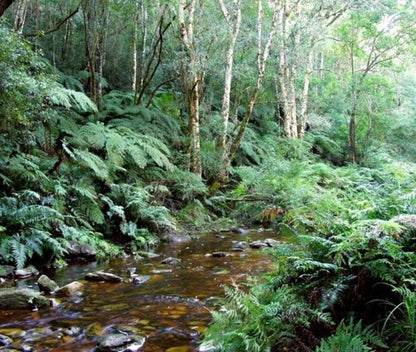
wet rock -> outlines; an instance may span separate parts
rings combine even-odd
[[[116,283],[123,282],[123,278],[117,275],[110,273],[109,273],[102,271],[98,271],[94,273],[88,273],[85,277],[86,280],[91,281],[100,281]]]
[[[102,334],[103,328],[101,324],[97,322],[96,322],[87,326],[85,333],[87,337],[101,336]]]
[[[153,259],[154,258],[160,257],[160,255],[155,253],[142,251],[137,252],[139,255],[145,258]]]
[[[280,244],[280,242],[276,240],[269,238],[268,238],[264,240],[264,243],[269,247],[275,247]]]
[[[5,335],[0,334],[0,348],[1,346],[5,346],[7,347],[11,345],[13,341],[11,338]]]
[[[181,261],[180,259],[172,257],[168,257],[161,261],[161,264],[174,265],[176,265],[180,263]]]
[[[96,258],[96,252],[94,248],[90,245],[86,244],[82,244],[78,242],[74,241],[71,241],[69,246],[67,248],[67,253],[66,258],[68,259],[75,260],[94,261]]]
[[[234,227],[234,226],[230,228],[230,232],[232,232],[242,234],[246,234],[250,231],[249,230],[242,228],[238,227]]]
[[[17,278],[21,279],[39,275],[39,271],[34,267],[33,266],[29,266],[29,267],[21,269],[18,269],[14,271],[14,276]]]
[[[58,289],[59,287],[55,281],[51,280],[48,276],[44,275],[41,275],[37,281],[38,285],[40,290],[46,293],[49,293]]]
[[[248,242],[244,241],[240,241],[240,242],[235,243],[231,250],[234,251],[244,251],[244,250],[249,248],[249,246]]]
[[[126,334],[119,333],[115,333],[106,336],[102,339],[96,349],[96,351],[105,352],[111,352],[115,351],[116,352],[126,351],[134,352],[139,350],[144,345],[145,341],[145,337],[137,335],[130,336]]]
[[[30,289],[24,288],[20,289],[14,288],[9,288],[7,289],[0,289],[0,309],[10,310],[21,309],[33,309],[37,307],[41,307],[49,305],[49,300],[38,292]]]
[[[23,338],[26,334],[26,331],[23,330],[18,328],[0,328],[0,334],[5,335],[13,339],[19,339]]]
[[[126,273],[131,277],[135,274],[137,269],[134,267],[130,267],[126,269]]]
[[[150,276],[148,275],[137,275],[132,277],[132,283],[135,284],[142,284],[150,279]]]
[[[59,296],[60,297],[69,297],[78,296],[82,294],[84,290],[84,285],[78,281],[74,281],[54,291],[55,295]]]
[[[151,271],[153,275],[154,274],[162,274],[171,273],[174,271],[171,269],[155,269]]]
[[[189,242],[192,240],[191,236],[187,235],[184,231],[181,231],[180,226],[176,224],[176,226],[172,225],[173,226],[166,226],[162,228],[159,230],[160,234],[159,234],[161,239],[166,242],[171,243],[182,243]]]
[[[21,352],[33,352],[34,350],[34,348],[26,344],[22,344],[20,347]]]
[[[249,244],[250,248],[257,249],[264,247],[267,247],[267,244],[263,243],[265,242],[259,241],[255,241]]]
[[[78,326],[72,326],[64,331],[64,333],[68,336],[79,336],[82,332],[82,328]]]
[[[15,268],[16,267],[5,265],[1,265],[0,268],[0,278],[12,278],[14,274]]]
[[[221,257],[225,257],[229,256],[229,253],[223,252],[213,252],[212,255],[212,257],[216,257],[217,258]]]
[[[211,341],[206,341],[201,344],[198,349],[199,352],[214,352],[218,350],[218,346],[214,345],[215,344]]]

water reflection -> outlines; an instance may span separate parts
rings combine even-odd
[[[55,272],[53,278],[61,286],[75,280],[82,280],[87,273],[102,270],[116,274],[127,279],[124,283],[107,283],[85,282],[85,292],[81,299],[64,301],[59,307],[35,312],[0,312],[0,334],[7,329],[20,330],[27,333],[21,339],[38,351],[93,351],[99,338],[113,329],[132,329],[136,332],[147,337],[146,344],[141,351],[154,352],[192,352],[196,350],[199,337],[211,320],[210,310],[216,297],[223,295],[223,286],[233,281],[244,282],[248,276],[263,272],[271,266],[271,259],[264,251],[248,249],[242,252],[230,252],[234,241],[253,240],[273,237],[273,233],[250,233],[246,235],[228,233],[220,239],[214,234],[202,235],[192,243],[168,245],[163,243],[155,250],[161,257],[136,260],[132,258],[118,259],[102,263],[92,263],[84,265],[74,265]],[[126,270],[133,267],[138,275],[149,275],[149,280],[140,284],[129,282]],[[160,262],[167,257],[179,258],[180,262],[175,265],[165,265]],[[224,256],[212,257],[213,252],[223,252]],[[18,284],[35,285],[30,280]]]

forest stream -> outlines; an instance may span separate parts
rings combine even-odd
[[[106,261],[72,265],[47,274],[60,285],[64,285],[75,280],[85,283],[85,290],[82,296],[74,299],[64,300],[55,308],[40,309],[36,311],[0,311],[0,334],[12,337],[15,347],[24,351],[94,351],[101,338],[116,331],[133,333],[145,337],[145,344],[138,350],[149,352],[186,352],[197,351],[201,333],[205,330],[211,319],[210,311],[214,308],[216,299],[224,295],[224,285],[229,285],[233,283],[244,284],[249,278],[270,269],[272,265],[272,258],[266,251],[259,249],[231,250],[238,242],[245,241],[251,243],[269,238],[279,239],[275,233],[254,231],[243,234],[229,232],[218,234],[204,234],[189,243],[167,244],[163,243],[153,251],[158,257],[138,259],[131,257]],[[122,276],[126,280],[122,283],[84,282],[85,274],[99,270]],[[148,280],[137,285],[130,281],[127,272],[132,270]],[[37,288],[35,279],[16,281],[16,285]],[[176,258],[181,261],[175,265],[161,264],[162,260],[169,257]]]

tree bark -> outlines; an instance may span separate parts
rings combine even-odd
[[[200,153],[200,136],[199,117],[200,111],[199,107],[200,101],[200,92],[203,75],[196,70],[197,62],[197,57],[194,46],[194,17],[196,5],[196,1],[192,0],[187,3],[186,0],[179,0],[178,17],[182,48],[184,52],[184,58],[187,62],[182,62],[181,66],[183,71],[181,75],[182,85],[187,102],[187,106],[189,115],[188,120],[188,130],[190,134],[190,141],[188,151],[188,167],[190,171],[200,176],[202,175],[202,169]],[[185,10],[187,13],[187,18],[185,18]]]
[[[21,34],[23,31],[26,19],[27,10],[29,2],[29,0],[18,0],[14,24],[14,31],[17,33]]]
[[[242,15],[241,14],[241,0],[234,0],[234,4],[238,7],[235,10],[235,15],[236,19],[234,24],[229,13],[224,3],[224,0],[219,0],[222,12],[227,22],[230,36],[230,41],[227,53],[226,66],[224,85],[224,89],[221,114],[223,123],[223,131],[220,140],[219,147],[223,154],[223,157],[226,157],[226,150],[229,118],[230,114],[230,107],[231,91],[234,56],[235,45],[238,37],[240,28]]]
[[[313,66],[313,51],[310,47],[304,80],[302,96],[301,110],[300,115],[300,120],[298,136],[301,139],[303,139],[305,134],[307,119],[308,101],[309,95],[310,77],[312,72]]]

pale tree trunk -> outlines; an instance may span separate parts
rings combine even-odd
[[[98,76],[99,74],[97,85],[97,94],[98,98],[97,105],[100,110],[101,106],[101,100],[103,93],[103,72],[105,63],[107,44],[107,37],[109,22],[109,17],[110,13],[109,10],[108,1],[103,1],[101,10],[101,14],[100,19],[98,22],[99,29],[98,32],[98,40],[97,38],[98,43],[97,47],[98,59]]]
[[[23,31],[26,19],[27,11],[29,3],[29,0],[18,0],[17,5],[14,24],[14,31],[17,33],[21,34]]]
[[[292,50],[292,56],[290,61],[288,57],[289,50],[287,41],[289,40],[288,27],[288,18],[293,10],[288,8],[286,0],[283,5],[283,9],[281,17],[281,25],[282,29],[281,42],[281,50],[279,66],[279,81],[283,103],[284,111],[284,127],[285,135],[290,138],[298,138],[297,96],[295,80],[297,76],[297,70],[298,52],[300,44],[300,35],[298,31],[294,35],[294,44]],[[295,5],[299,8],[299,2]]]
[[[267,41],[265,45],[262,44],[262,39],[263,15],[262,0],[258,0],[258,39],[257,68],[258,72],[257,79],[244,116],[239,126],[237,134],[231,144],[227,157],[224,161],[222,166],[210,186],[209,193],[212,195],[228,182],[227,171],[231,164],[240,146],[255,105],[257,100],[258,94],[263,84],[267,62],[269,58],[271,46],[277,30],[279,9],[279,0],[274,0],[271,4],[273,7],[273,14],[271,22],[270,30]]]
[[[140,0],[136,0],[134,16],[133,17],[133,60],[132,81],[132,91],[135,92],[136,90],[137,82],[138,60],[137,51],[138,41],[138,37],[137,33],[138,29],[138,25],[140,6]]]
[[[192,0],[188,2],[185,0],[179,0],[178,16],[182,46],[187,62],[183,62],[181,65],[184,71],[181,76],[183,81],[182,84],[187,101],[189,117],[189,123],[190,143],[188,151],[189,170],[200,176],[202,175],[202,168],[200,154],[200,143],[199,110],[201,81],[202,75],[197,72],[197,59],[194,46],[194,17],[196,5],[196,0]],[[185,11],[187,15],[185,18]]]
[[[223,97],[221,114],[223,123],[223,131],[221,136],[219,145],[220,149],[223,153],[224,157],[226,157],[226,148],[227,142],[228,126],[230,115],[230,105],[231,91],[234,56],[235,45],[238,37],[242,18],[241,11],[241,0],[232,0],[235,7],[235,22],[233,22],[231,16],[224,3],[224,0],[219,0],[222,12],[227,22],[230,36],[230,41],[227,53],[226,66]]]
[[[303,139],[305,134],[307,119],[308,100],[309,94],[310,78],[313,68],[313,51],[311,47],[308,55],[308,59],[306,69],[304,80],[302,96],[301,110],[300,114],[300,118],[299,131],[298,135],[300,139]]]

